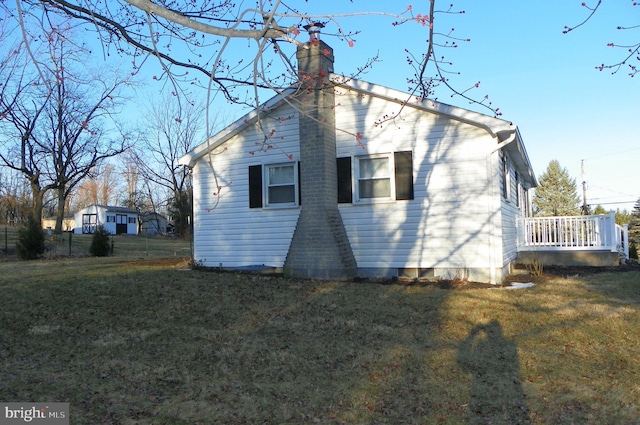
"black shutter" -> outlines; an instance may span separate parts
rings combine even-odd
[[[262,188],[262,165],[257,165],[255,166],[249,166],[249,208],[262,208],[263,199],[262,198],[263,191]]]
[[[413,178],[412,167],[412,151],[406,151],[402,152],[394,152],[395,174],[396,198],[398,200],[414,200],[414,194]]]
[[[341,158],[337,158],[337,175],[338,203],[352,203],[352,180],[351,157],[343,157]]]
[[[298,189],[298,205],[302,205],[301,182],[301,162],[299,161],[297,162],[298,172],[298,183],[297,181]]]

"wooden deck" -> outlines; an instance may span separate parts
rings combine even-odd
[[[572,265],[605,266],[618,265],[623,261],[629,258],[628,233],[628,225],[620,226],[615,223],[615,211],[605,215],[575,216],[545,217],[526,217],[518,220],[518,257],[517,262],[521,264],[530,264],[534,262],[551,265]]]

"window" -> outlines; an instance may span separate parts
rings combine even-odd
[[[390,161],[388,156],[382,156],[378,157],[361,157],[357,158],[358,176],[358,181],[357,186],[359,199],[386,198],[391,197],[391,182]]]
[[[111,216],[109,214],[106,218],[108,223],[112,222],[115,223],[115,216]]]
[[[519,173],[517,171],[513,174],[515,175],[516,187],[515,191],[516,205],[517,207],[521,207],[521,195],[522,187],[520,181]]]
[[[355,157],[343,157],[337,158],[337,203],[353,203],[355,197],[356,201],[371,202],[378,200],[414,200],[413,171],[412,151],[401,151],[392,153],[376,155]],[[248,178],[249,184],[248,191],[250,208],[301,206],[300,181],[301,170],[299,163],[284,163],[282,164],[256,165],[248,167]]]
[[[283,164],[281,165],[269,165],[265,166],[265,172],[267,184],[266,187],[266,205],[281,204],[296,204],[296,184],[295,167],[291,164]]]
[[[356,183],[357,199],[363,201],[379,199],[385,199],[408,200],[414,199],[413,186],[412,151],[406,151],[404,152],[397,152],[390,154],[356,157]]]
[[[500,159],[501,165],[500,163],[501,169],[501,177],[502,195],[505,200],[509,201],[509,196],[511,188],[510,175],[508,160],[505,154],[501,153]]]
[[[298,174],[298,167],[292,163],[284,164],[272,164],[263,166],[259,165],[249,167],[249,204],[250,208],[274,207],[291,206],[299,205],[299,196],[298,189],[299,185]]]
[[[136,217],[129,217],[128,220],[129,223],[132,224],[136,224],[137,222]]]

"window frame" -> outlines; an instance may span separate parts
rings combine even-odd
[[[395,166],[393,153],[383,153],[379,154],[375,154],[355,156],[354,159],[354,171],[353,175],[354,187],[354,203],[367,203],[390,202],[396,202]],[[369,178],[365,179],[361,178],[361,160],[373,159],[377,159],[380,158],[384,158],[387,162],[387,177],[383,178]],[[378,196],[362,198],[360,184],[362,180],[388,180],[389,182],[389,194],[386,196]]]
[[[501,185],[502,197],[506,202],[511,203],[512,188],[511,179],[511,168],[508,157],[505,152],[501,152],[501,157],[500,155],[501,163]]]
[[[298,167],[296,162],[286,162],[282,163],[266,164],[262,165],[262,183],[263,208],[288,208],[300,206],[299,191],[299,186]],[[270,184],[269,173],[270,169],[279,167],[290,167],[293,171],[293,181],[289,184]],[[284,187],[292,186],[294,198],[292,202],[271,202],[270,195],[270,189],[273,187]]]

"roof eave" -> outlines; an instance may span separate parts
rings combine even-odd
[[[445,116],[455,120],[467,123],[485,129],[493,138],[505,139],[499,135],[507,133],[510,134],[514,132],[516,128],[511,122],[454,106],[442,103],[429,99],[425,99],[392,89],[359,80],[347,78],[336,74],[332,74],[331,81],[338,86],[357,91],[370,94],[397,103],[425,110],[435,114]]]
[[[262,114],[279,106],[283,100],[296,91],[296,87],[292,87],[283,91],[266,102],[259,107],[254,109],[237,120],[213,136],[209,137],[205,142],[199,145],[181,157],[178,162],[180,165],[192,168],[200,158],[241,132],[242,130],[258,121]]]

